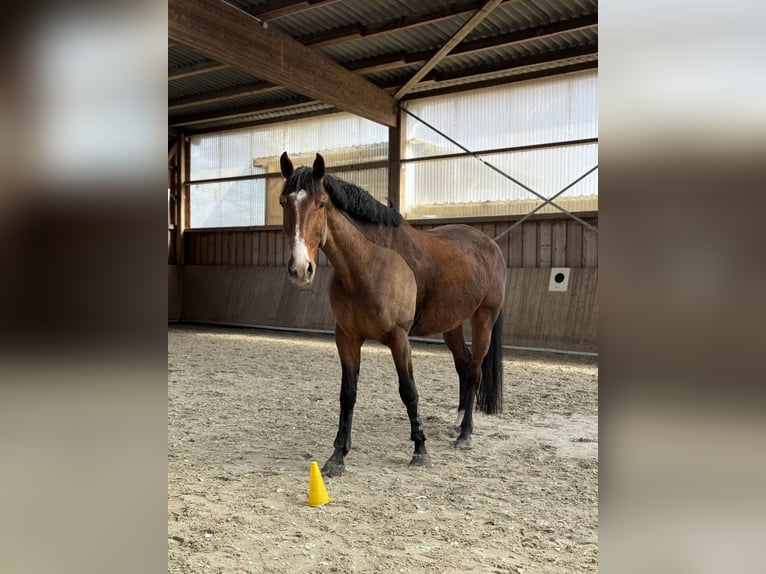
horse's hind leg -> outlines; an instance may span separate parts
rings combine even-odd
[[[489,349],[492,330],[497,314],[497,310],[480,307],[471,318],[472,336],[472,348],[471,357],[467,367],[465,403],[465,410],[459,435],[454,446],[460,447],[469,443],[473,429],[473,413],[476,395],[482,375],[482,362]]]
[[[396,367],[399,383],[399,394],[406,408],[411,426],[411,439],[414,443],[414,454],[409,465],[424,467],[431,467],[431,462],[425,446],[426,437],[424,428],[418,413],[418,393],[414,381],[411,357],[411,348],[407,334],[404,329],[398,328],[389,334],[383,342],[390,348]]]
[[[471,355],[470,351],[465,343],[462,324],[451,331],[443,333],[443,337],[446,344],[453,356],[455,368],[457,372],[459,380],[459,391],[458,414],[455,426],[459,428],[463,418],[466,406],[468,384],[468,372],[470,367]]]
[[[342,377],[340,395],[340,411],[338,431],[334,443],[334,452],[322,468],[322,472],[325,476],[334,477],[342,475],[345,469],[344,460],[351,447],[351,431],[353,411],[356,400],[357,388],[361,354],[361,347],[364,340],[350,336],[343,332],[339,324],[336,328],[336,344],[342,366]]]

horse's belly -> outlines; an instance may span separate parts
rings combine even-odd
[[[455,302],[445,303],[441,305],[428,305],[425,309],[416,311],[415,321],[410,331],[410,335],[417,336],[435,335],[449,331],[457,327],[469,319],[479,305],[480,301],[475,302],[471,301],[463,301],[459,303]]]

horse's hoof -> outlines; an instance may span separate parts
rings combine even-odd
[[[471,437],[463,438],[458,437],[454,444],[454,448],[462,450],[471,450]]]
[[[328,461],[323,466],[321,471],[322,475],[328,478],[333,478],[342,476],[345,470],[344,464],[339,464]]]
[[[431,461],[430,456],[426,453],[422,454],[417,454],[413,455],[412,459],[409,464],[410,466],[414,467],[427,468],[431,468]]]

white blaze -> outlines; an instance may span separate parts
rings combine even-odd
[[[303,274],[309,262],[309,254],[304,240],[300,235],[300,207],[303,200],[307,197],[308,193],[304,190],[300,190],[295,195],[295,235],[293,245],[293,250],[292,257],[299,274]]]

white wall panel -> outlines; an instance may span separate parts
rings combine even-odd
[[[584,73],[557,78],[553,77],[459,94],[413,101],[406,104],[407,109],[463,145],[472,151],[550,143],[597,137],[598,104],[597,99],[597,76],[595,72]],[[407,117],[407,144],[406,159],[451,153],[460,153],[462,150],[414,118]]]
[[[369,161],[373,152],[369,146],[388,142],[388,129],[380,124],[348,114],[343,113],[320,117],[227,132],[195,136],[191,137],[191,179],[196,180],[253,175],[259,173],[253,166],[253,158],[277,158],[286,150],[291,156],[339,149],[356,148],[357,152],[352,161],[356,163]]]

